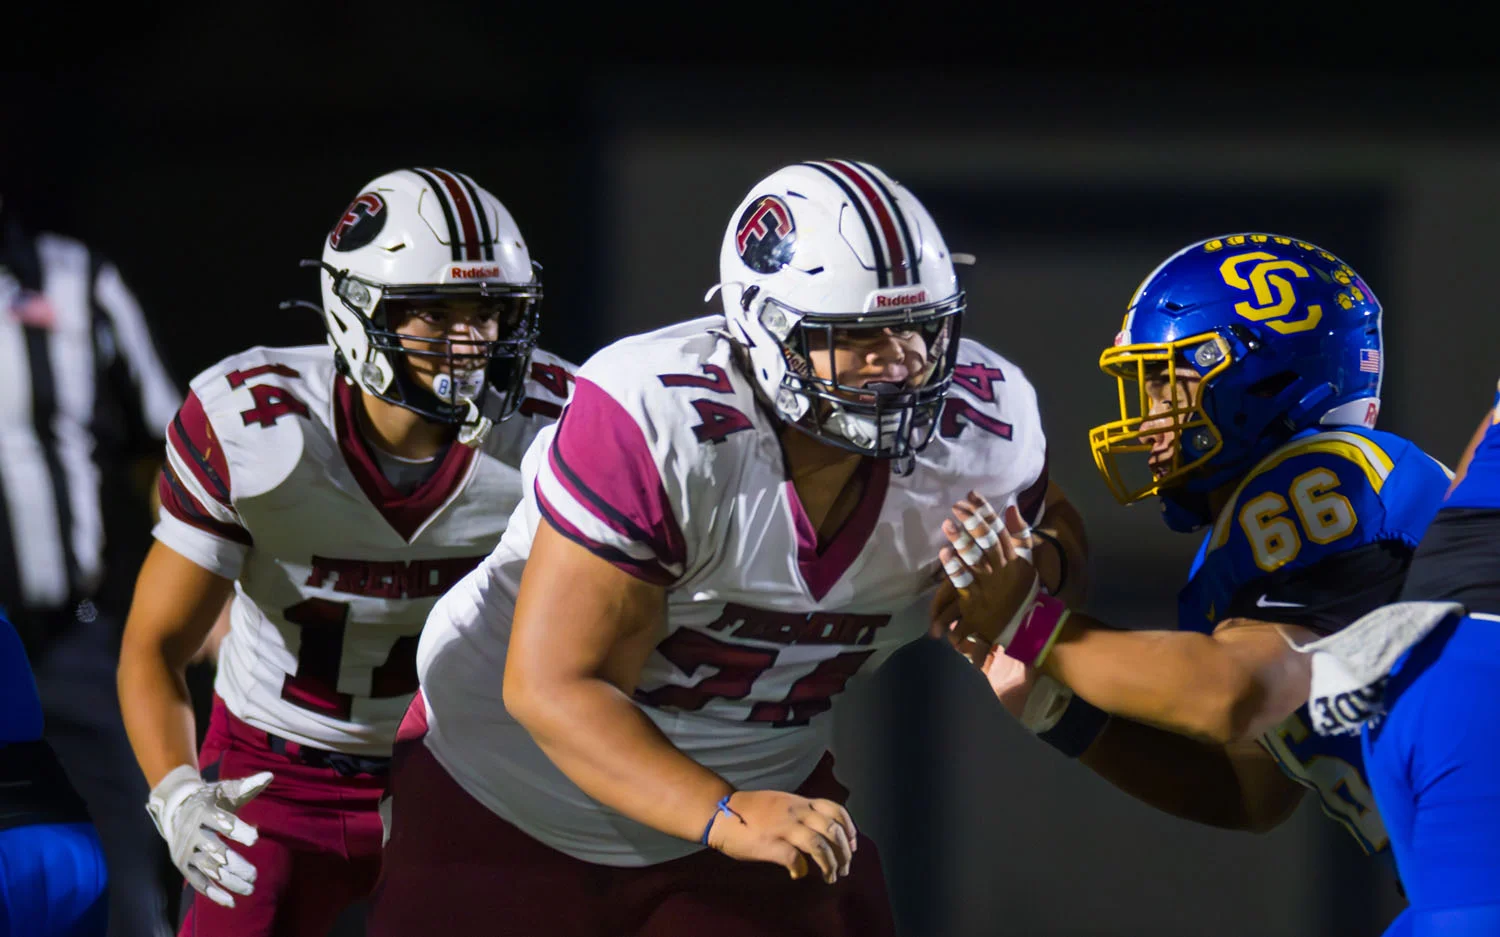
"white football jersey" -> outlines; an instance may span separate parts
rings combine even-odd
[[[520,574],[538,523],[545,521],[570,539],[634,575],[668,588],[668,632],[644,666],[635,700],[678,748],[740,789],[796,789],[830,745],[828,712],[844,689],[873,671],[896,649],[926,633],[944,519],[972,488],[999,504],[1018,503],[1030,519],[1038,519],[1047,485],[1045,444],[1033,388],[1015,365],[975,342],[962,342],[957,379],[936,433],[905,478],[891,473],[889,461],[866,460],[863,498],[838,533],[821,545],[786,473],[777,427],[738,368],[720,317],[709,317],[619,342],[596,354],[579,372],[575,394],[559,425],[541,432],[523,463],[526,495],[498,549],[438,602],[419,645],[418,668],[429,717],[428,748],[471,795],[536,839],[583,860],[614,865],[640,865],[670,860],[699,848],[634,822],[592,800],[559,771],[503,707],[501,678]]]
[[[253,348],[202,372],[168,430],[167,459],[159,485],[163,507],[154,537],[212,573],[237,581],[230,632],[221,647],[215,689],[233,714],[262,730],[314,747],[370,756],[388,755],[400,720],[416,689],[415,654],[419,633],[436,599],[495,548],[521,495],[520,459],[539,430],[557,417],[571,389],[572,366],[544,352],[536,351],[520,412],[494,427],[478,450],[454,442],[426,482],[404,495],[383,476],[354,418],[359,392],[338,374],[327,345],[290,348]]]

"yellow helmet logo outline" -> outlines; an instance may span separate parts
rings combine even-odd
[[[1308,304],[1306,318],[1287,322],[1284,318],[1294,311],[1296,297],[1292,282],[1274,271],[1287,271],[1300,280],[1309,276],[1306,267],[1293,261],[1279,258],[1265,251],[1252,251],[1226,257],[1219,267],[1224,283],[1237,289],[1254,291],[1256,305],[1243,301],[1234,304],[1235,312],[1250,321],[1266,322],[1269,327],[1283,335],[1309,330],[1316,327],[1322,316],[1321,305]],[[1239,266],[1249,261],[1258,261],[1246,277],[1239,272]]]

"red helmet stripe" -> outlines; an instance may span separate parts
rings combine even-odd
[[[907,285],[910,281],[910,275],[903,246],[897,232],[891,209],[880,196],[862,171],[844,160],[829,160],[829,164],[845,175],[856,187],[869,205],[874,215],[883,244],[875,245],[878,250],[882,248],[888,258],[894,286]]]
[[[429,168],[430,172],[439,179],[451,199],[462,233],[465,260],[483,260],[475,208],[460,182],[451,172],[438,168]]]

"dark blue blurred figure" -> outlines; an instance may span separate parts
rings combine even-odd
[[[0,937],[104,937],[108,921],[107,880],[103,850],[83,803],[72,787],[42,735],[42,709],[22,645],[9,621],[0,609]]]
[[[24,682],[31,712],[39,695],[50,757],[10,769],[51,771],[41,789],[62,784],[64,771],[92,815],[110,867],[110,937],[165,937],[172,932],[170,914],[180,885],[144,808],[148,792],[125,736],[115,685],[124,616],[150,527],[145,498],[166,428],[181,398],[162,366],[144,316],[113,263],[74,239],[26,228],[0,190],[0,601],[24,650],[31,671]],[[39,749],[33,746],[9,752],[12,763]],[[21,797],[26,791],[0,786],[0,807],[8,790]],[[17,692],[8,676],[0,694]],[[43,933],[18,924],[18,934]],[[16,719],[8,705],[0,719]],[[15,738],[34,744],[36,733]]]
[[[1468,613],[1448,616],[1394,664],[1384,694],[1385,715],[1365,731],[1364,746],[1372,784],[1411,905],[1408,915],[1414,937],[1500,935],[1500,470],[1500,397],[1497,393],[1494,411],[1485,414],[1460,464],[1456,481],[1415,555],[1401,598],[1405,601],[1438,600],[1459,603]]]

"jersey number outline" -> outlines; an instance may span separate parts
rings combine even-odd
[[[562,365],[532,361],[529,374],[530,380],[538,384],[555,396],[566,400],[569,396],[567,383],[575,381],[575,375]],[[563,409],[562,405],[527,395],[521,402],[518,412],[523,416],[539,415],[554,420],[560,418]]]
[[[739,700],[749,695],[757,679],[776,663],[780,650],[722,641],[694,629],[680,628],[662,641],[655,649],[684,675],[693,676],[706,666],[714,670],[691,686],[668,684],[649,691],[636,690],[635,698],[650,705],[697,712],[714,699]],[[814,669],[794,682],[784,697],[777,701],[757,701],[743,721],[768,723],[775,727],[802,726],[832,706],[832,697],[837,696],[874,651],[866,650],[842,653],[819,662]]]
[[[1289,487],[1291,505],[1277,492],[1266,492],[1246,502],[1239,511],[1238,520],[1250,546],[1257,566],[1265,572],[1272,572],[1296,559],[1304,544],[1297,525],[1286,512],[1292,510],[1308,540],[1320,545],[1331,543],[1351,534],[1359,521],[1348,499],[1333,491],[1340,486],[1340,478],[1329,469],[1319,467],[1297,476]]]
[[[272,426],[280,417],[290,414],[309,418],[309,411],[306,405],[284,388],[271,384],[256,384],[247,387],[255,403],[255,407],[240,412],[244,425],[257,424],[264,428]],[[300,377],[300,372],[286,365],[278,363],[270,363],[243,370],[232,370],[225,376],[232,390],[245,385],[248,380],[267,373],[288,377]]]
[[[718,444],[734,433],[754,428],[751,420],[737,409],[709,398],[695,398],[689,402],[698,414],[701,422],[692,428],[697,441]],[[663,386],[669,388],[686,387],[708,390],[715,393],[732,394],[734,389],[724,368],[713,364],[704,364],[700,367],[706,376],[687,374],[664,374],[658,376]]]
[[[284,609],[281,616],[301,630],[296,672],[284,675],[280,697],[303,709],[344,721],[350,721],[355,694],[339,690],[339,682],[345,639],[348,629],[350,604],[319,598],[310,598]],[[407,635],[396,638],[383,664],[371,669],[369,692],[363,695],[373,699],[397,697],[415,693],[419,685],[416,667],[416,651],[420,635]]]
[[[1346,828],[1368,853],[1378,852],[1388,844],[1388,836],[1372,791],[1358,770],[1348,761],[1335,755],[1318,753],[1303,759],[1292,751],[1291,745],[1299,744],[1310,737],[1310,730],[1297,711],[1270,732],[1264,742],[1285,773],[1301,784],[1318,794],[1322,812]]]
[[[1013,434],[1013,425],[986,414],[967,401],[950,393],[944,400],[940,421],[939,432],[943,438],[958,438],[969,424],[1001,438],[1009,440]],[[1001,369],[988,367],[981,362],[955,366],[952,384],[964,389],[982,402],[993,403],[996,398],[993,383],[1005,381]]]

